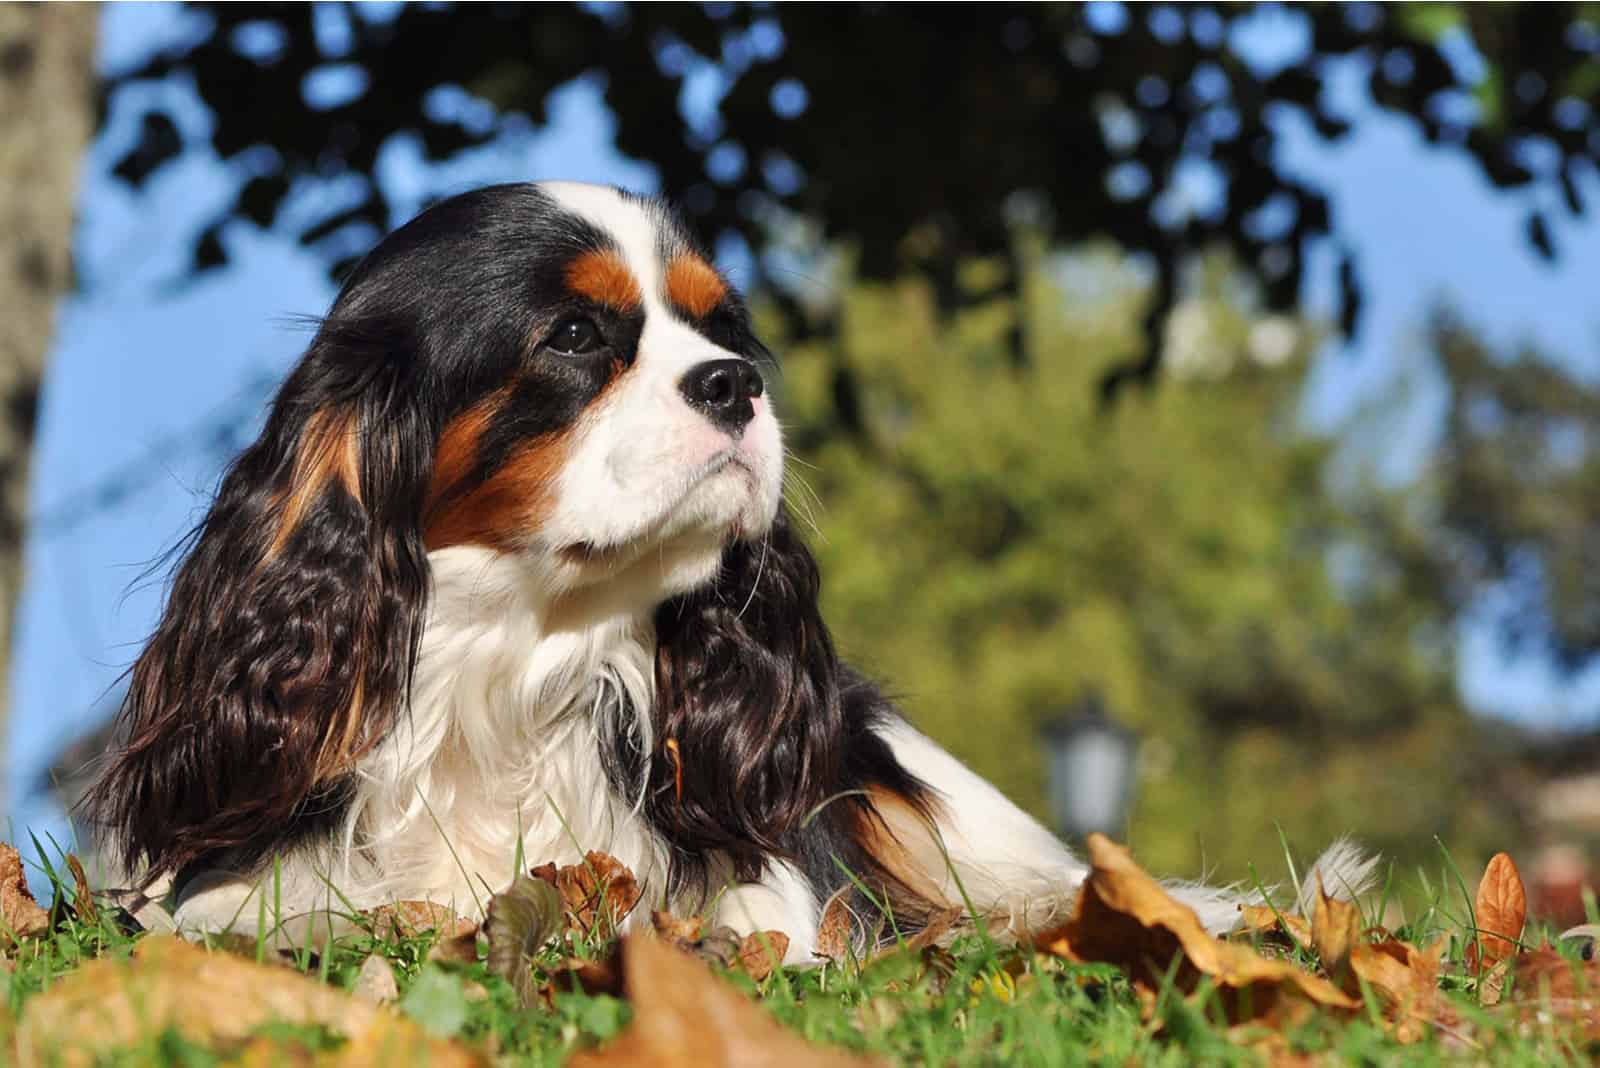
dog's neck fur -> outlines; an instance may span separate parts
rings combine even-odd
[[[640,798],[621,798],[608,779],[600,754],[619,732],[637,746],[642,767],[651,746],[655,640],[648,603],[540,600],[540,584],[518,559],[470,547],[431,553],[432,597],[413,683],[410,709],[387,740],[361,763],[340,854],[369,870],[332,873],[358,904],[425,896],[468,913],[514,876],[521,839],[523,867],[547,861],[573,862],[591,848],[611,853],[633,870],[648,894],[664,890],[667,872],[665,847],[633,809]]]

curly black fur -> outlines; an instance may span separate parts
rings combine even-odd
[[[868,788],[888,791],[926,814],[928,788],[904,769],[872,726],[897,713],[877,688],[841,663],[820,612],[817,563],[782,509],[764,542],[734,544],[725,552],[720,575],[712,585],[665,603],[655,614],[658,647],[655,735],[661,741],[652,757],[646,815],[673,847],[674,877],[682,884],[705,884],[711,855],[727,857],[740,881],[755,881],[774,857],[794,862],[822,897],[849,881],[843,869],[894,892],[898,883],[860,843],[864,826],[875,818]]]

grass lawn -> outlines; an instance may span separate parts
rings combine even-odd
[[[486,938],[441,944],[438,933],[373,922],[317,951],[281,953],[252,938],[221,939],[204,955],[163,936],[129,931],[124,917],[105,905],[78,910],[73,886],[59,892],[49,928],[10,945],[0,977],[8,1012],[0,1015],[0,1057],[28,1064],[180,1065],[322,1063],[559,1065],[579,1051],[593,1050],[585,1064],[799,1064],[837,1047],[908,1065],[1434,1064],[1548,1065],[1594,1061],[1600,1009],[1513,979],[1500,1004],[1488,1008],[1462,956],[1475,941],[1466,887],[1459,890],[1446,893],[1433,878],[1406,905],[1414,919],[1391,934],[1418,947],[1446,939],[1431,1021],[1401,1042],[1395,1021],[1404,1011],[1363,983],[1354,1010],[1334,1012],[1312,1005],[1239,1023],[1238,1000],[1206,979],[1185,996],[1173,986],[1137,991],[1123,963],[1076,963],[1048,953],[1000,946],[981,933],[960,934],[951,945],[892,950],[864,963],[848,960],[808,969],[777,969],[757,980],[736,967],[687,961],[699,976],[683,981],[645,974],[630,950],[623,967],[602,924],[531,952],[534,968],[514,987]],[[611,1045],[638,1016],[670,1017],[711,1045],[692,1055]],[[817,1049],[783,1054],[764,1030],[764,1011]],[[1317,971],[1314,949],[1288,945],[1261,952]],[[739,992],[738,1019],[710,1006],[717,984]],[[718,958],[709,932],[698,955]],[[1522,944],[1540,942],[1547,932],[1529,929]],[[730,1052],[720,1061],[703,1053],[712,1046]],[[345,993],[374,982],[379,994]],[[612,980],[625,974],[625,994]]]

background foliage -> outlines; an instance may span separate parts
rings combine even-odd
[[[1328,140],[1344,137],[1351,125],[1324,89],[1325,63],[1354,55],[1369,63],[1369,93],[1378,107],[1415,118],[1429,141],[1458,145],[1499,189],[1548,186],[1560,199],[1527,215],[1528,239],[1550,258],[1558,251],[1551,214],[1582,212],[1581,166],[1600,152],[1600,114],[1583,106],[1600,88],[1596,51],[1595,5],[1298,4],[1308,57],[1285,66],[1240,41],[1255,4],[1162,5],[989,3],[976,5],[834,5],[821,14],[802,5],[498,5],[466,13],[447,4],[339,12],[314,6],[198,5],[195,35],[114,79],[109,87],[181,77],[215,110],[211,145],[248,180],[195,246],[197,269],[225,262],[221,231],[230,218],[270,227],[311,181],[339,181],[338,207],[294,221],[302,241],[322,247],[336,272],[399,221],[379,175],[387,153],[402,141],[429,160],[448,159],[516,124],[544,119],[547,95],[577,75],[599,75],[617,122],[617,148],[657,169],[665,192],[685,205],[707,234],[764,248],[779,217],[795,213],[819,223],[823,240],[851,243],[862,276],[881,281],[911,271],[930,279],[939,309],[952,312],[976,296],[957,280],[958,265],[971,255],[1000,257],[992,289],[1015,296],[1023,276],[1013,233],[1023,219],[1058,243],[1107,237],[1156,266],[1144,344],[1102,372],[1101,390],[1152,379],[1162,357],[1158,339],[1188,256],[1222,245],[1258,278],[1267,305],[1285,311],[1297,304],[1311,242],[1337,232],[1326,191],[1282,168],[1274,116],[1294,111]],[[182,150],[178,127],[153,99],[118,173],[136,184]],[[1340,270],[1343,329],[1358,325],[1361,267],[1347,256]],[[780,305],[795,328],[831,331],[832,321],[786,299]],[[1021,333],[1007,339],[1014,361],[1029,356]],[[714,105],[704,114],[681,107],[695,96]],[[1198,206],[1184,183],[1211,189]]]
[[[1241,878],[1283,829],[1302,847],[1353,830],[1403,863],[1432,853],[1435,834],[1470,853],[1505,839],[1512,818],[1473,762],[1489,763],[1488,742],[1455,696],[1444,561],[1417,547],[1436,581],[1380,582],[1370,576],[1402,561],[1405,500],[1374,490],[1332,497],[1325,477],[1332,445],[1296,430],[1295,405],[1314,329],[1269,315],[1218,257],[1180,310],[1192,337],[1168,350],[1175,367],[1161,390],[1100,410],[1093,385],[1106,368],[1138,348],[1147,290],[1117,255],[1105,250],[1039,259],[1026,290],[1032,366],[1012,368],[1005,349],[1015,310],[998,300],[942,323],[925,282],[855,283],[844,303],[840,342],[789,346],[781,393],[806,488],[791,480],[791,500],[816,522],[829,610],[843,648],[902,694],[916,721],[1041,813],[1044,771],[1034,734],[1041,723],[1092,688],[1146,738],[1141,792],[1131,837],[1156,869],[1194,871],[1204,863]],[[860,431],[840,430],[828,385],[840,360],[860,377]],[[1362,581],[1340,583],[1339,559],[1360,548]]]

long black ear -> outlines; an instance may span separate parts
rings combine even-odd
[[[419,527],[433,445],[423,416],[408,399],[417,393],[401,380],[408,367],[392,355],[391,339],[326,325],[280,392],[261,437],[233,463],[173,579],[163,616],[132,672],[120,723],[125,741],[86,800],[91,819],[102,825],[132,871],[175,872],[198,863],[247,870],[338,818],[355,760],[380,740],[405,704],[425,609],[428,567]]]
[[[846,734],[839,663],[818,607],[819,579],[816,562],[795,531],[785,508],[762,543],[737,543],[726,550],[717,582],[664,604],[655,615],[657,637],[655,745],[646,800],[649,817],[673,845],[679,874],[704,876],[704,853],[718,850],[732,860],[737,879],[756,879],[768,858],[792,854],[790,836],[842,780]]]

